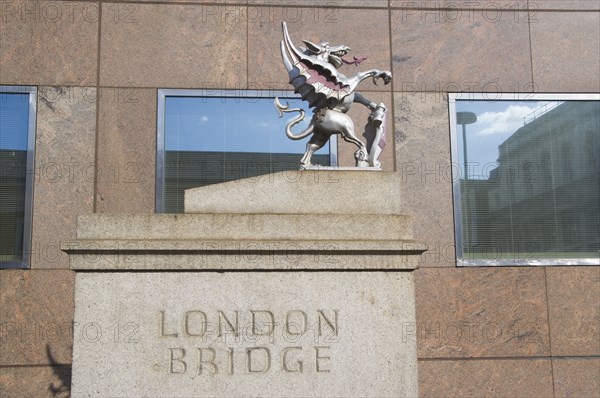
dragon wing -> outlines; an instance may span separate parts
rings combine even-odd
[[[282,22],[284,38],[281,42],[281,52],[284,64],[287,70],[295,92],[300,94],[303,100],[305,100],[309,103],[309,107],[315,107],[319,108],[325,105],[330,98],[339,101],[348,95],[352,93],[351,87],[341,80],[336,68],[330,63],[320,60],[315,57],[305,54],[294,46],[289,36],[286,23]]]

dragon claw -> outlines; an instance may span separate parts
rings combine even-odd
[[[391,72],[384,71],[386,72],[381,72],[378,77],[383,79],[384,83],[386,85],[390,83],[392,79],[392,75]]]
[[[377,84],[377,80],[379,79],[383,79],[383,80],[386,85],[390,83],[392,79],[392,75],[391,72],[385,71],[384,72],[380,72],[373,76],[373,82],[376,86]]]

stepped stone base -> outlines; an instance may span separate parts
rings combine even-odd
[[[417,383],[413,274],[425,245],[412,239],[412,219],[400,213],[397,198],[400,184],[393,173],[345,171],[306,170],[291,180],[286,172],[186,191],[185,215],[121,215],[98,214],[79,216],[77,240],[62,245],[76,271],[75,326],[72,397],[184,397],[195,396],[218,397],[244,396],[253,397],[350,397],[417,396]],[[337,181],[326,186],[317,182],[333,178]]]

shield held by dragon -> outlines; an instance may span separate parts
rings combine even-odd
[[[283,38],[281,42],[281,54],[294,90],[314,110],[309,126],[303,131],[295,135],[291,129],[305,118],[305,110],[298,108],[290,109],[289,104],[284,105],[275,97],[274,104],[279,113],[279,117],[283,117],[284,113],[299,112],[298,116],[290,120],[285,130],[289,139],[298,140],[312,135],[306,146],[306,150],[301,160],[301,170],[313,167],[311,160],[313,153],[325,145],[333,134],[340,134],[342,138],[358,147],[354,155],[357,167],[365,167],[380,168],[378,158],[385,144],[385,120],[386,108],[383,103],[376,104],[355,91],[359,83],[371,77],[376,85],[379,78],[386,84],[390,83],[392,76],[390,71],[370,70],[358,73],[351,77],[347,77],[338,70],[345,64],[358,66],[366,57],[354,57],[353,61],[344,58],[351,49],[345,45],[331,46],[327,43],[315,44],[305,40],[306,49],[300,50],[291,41],[286,23],[282,22]],[[363,135],[366,139],[366,144],[357,136],[352,119],[346,114],[355,101],[369,108],[371,112]]]

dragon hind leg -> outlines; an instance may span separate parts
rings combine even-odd
[[[313,165],[311,164],[313,154],[321,148],[328,142],[329,136],[321,133],[315,133],[308,142],[306,146],[306,151],[304,155],[301,160],[301,167],[305,168]]]
[[[342,112],[328,109],[322,109],[315,113],[315,121],[318,133],[328,135],[324,138],[328,139],[331,134],[340,134],[344,140],[357,146],[358,150],[355,154],[356,166],[361,167],[368,166],[368,151],[364,143],[356,136],[354,124],[349,116]]]
[[[357,137],[353,128],[351,129],[342,129],[341,134],[342,138],[347,142],[355,144],[359,148],[355,154],[356,166],[361,167],[368,166],[367,158],[368,156],[368,152],[366,147],[364,143]]]

